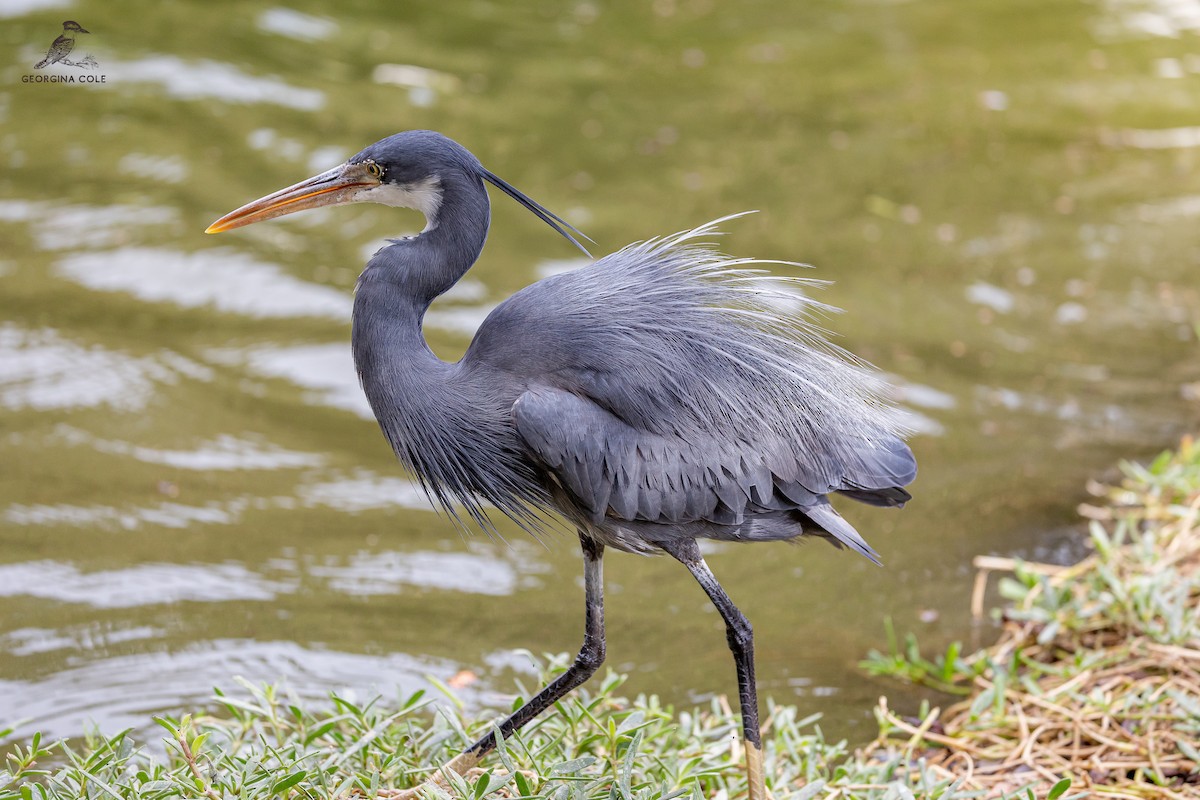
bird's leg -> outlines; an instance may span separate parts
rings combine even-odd
[[[604,547],[579,531],[584,558],[586,621],[584,642],[578,654],[566,671],[498,725],[501,735],[507,738],[594,674],[604,661],[606,652],[604,623],[602,559]],[[445,765],[422,786],[432,783],[445,785],[444,773],[448,771],[463,774],[477,766],[496,746],[495,733],[489,732]],[[397,795],[398,800],[417,796],[420,786]]]
[[[686,566],[707,594],[721,615],[726,625],[727,639],[736,666],[745,745],[749,800],[767,800],[764,778],[763,760],[756,685],[752,626],[727,595],[701,555],[695,539],[661,545],[663,549]]]
[[[591,677],[603,663],[606,653],[603,606],[603,587],[602,564],[603,546],[580,532],[580,538],[584,555],[584,567],[586,615],[584,642],[577,656],[565,672],[500,724],[500,732],[506,738]],[[468,749],[467,753],[474,753],[481,758],[496,747],[494,734],[489,732]]]

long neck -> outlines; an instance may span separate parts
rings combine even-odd
[[[468,270],[480,254],[488,231],[490,212],[488,196],[479,177],[457,172],[440,176],[441,200],[430,209],[427,228],[418,236],[397,241],[375,253],[360,277],[354,299],[352,343],[355,362],[365,391],[380,422],[389,414],[396,414],[396,407],[438,401],[433,395],[445,391],[446,364],[439,360],[427,346],[420,326],[431,301],[452,287]]]
[[[441,177],[441,202],[432,212],[425,231],[415,237],[399,240],[375,253],[360,276],[354,299],[352,343],[357,369],[373,405],[378,399],[371,394],[395,372],[435,372],[441,363],[427,346],[420,326],[431,301],[451,288],[469,270],[481,252],[489,228],[490,212],[488,197],[481,180],[463,173]]]
[[[411,308],[395,311],[417,311],[420,317],[435,298],[447,291],[467,272],[477,259],[485,242],[490,222],[490,203],[482,182],[478,177],[456,172],[440,177],[440,203],[431,210],[426,229],[418,236],[397,241],[379,252],[368,264],[362,276],[361,292],[369,283],[381,280],[397,287],[403,295],[411,299]]]
[[[365,393],[382,430],[398,457],[412,470],[440,504],[457,520],[459,506],[479,524],[489,527],[483,500],[525,525],[532,517],[525,505],[545,502],[541,484],[527,473],[528,466],[509,444],[508,411],[513,400],[485,377],[439,360],[426,344],[420,325],[430,302],[454,285],[476,260],[486,238],[489,215],[488,197],[480,181],[469,182],[444,183],[443,202],[428,228],[419,236],[395,243],[375,254],[362,275],[355,293],[352,340],[354,360]]]

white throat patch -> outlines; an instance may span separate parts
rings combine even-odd
[[[354,202],[372,202],[394,207],[410,208],[420,211],[426,218],[426,225],[422,233],[430,231],[437,227],[439,210],[443,200],[443,192],[440,180],[436,174],[421,182],[404,186],[388,183],[360,191],[354,197]]]

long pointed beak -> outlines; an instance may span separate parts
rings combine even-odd
[[[205,232],[213,234],[303,210],[353,201],[359,192],[380,186],[380,179],[368,171],[368,162],[352,164],[347,163],[301,182],[251,202],[222,217],[210,225]]]

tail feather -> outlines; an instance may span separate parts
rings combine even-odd
[[[878,566],[882,566],[878,554],[871,548],[854,528],[830,505],[826,502],[803,509],[802,513],[827,532],[838,542],[860,553]]]
[[[912,498],[911,493],[900,487],[888,487],[890,488],[868,490],[862,489],[840,489],[837,493],[866,504],[882,507],[901,507]]]

